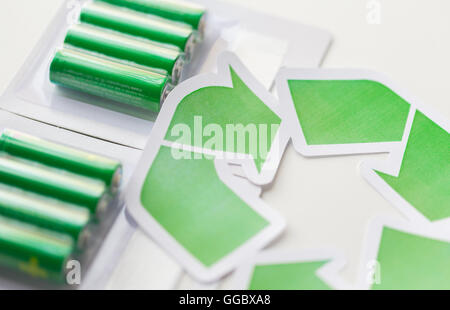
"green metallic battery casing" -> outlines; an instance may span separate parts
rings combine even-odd
[[[18,157],[41,163],[52,167],[61,169],[85,176],[102,180],[108,185],[114,194],[120,185],[122,173],[122,168],[119,161],[100,156],[55,143],[9,129],[5,129],[0,137],[0,151]]]
[[[176,0],[100,0],[102,1],[119,6],[125,7],[142,12],[156,15],[161,17],[186,23],[190,25],[195,29],[201,29],[204,16],[206,12],[205,8],[196,4],[188,2]]]
[[[83,249],[88,242],[90,235],[90,230],[91,214],[89,209],[42,196],[5,185],[0,185],[0,215],[47,229],[69,235],[74,239],[79,249]]]
[[[54,57],[50,67],[50,79],[53,83],[90,94],[148,110],[155,112],[159,112],[163,102],[170,91],[169,76],[143,69],[146,67],[137,67],[113,61],[78,51],[65,48],[57,52]]]
[[[194,29],[189,25],[171,21],[159,17],[146,14],[101,2],[92,2],[83,7],[80,14],[80,22],[86,23],[136,36],[163,43],[175,45],[185,52],[188,58],[194,48],[195,40]]]
[[[184,61],[182,57],[183,54],[180,49],[174,46],[166,46],[157,42],[151,41],[117,32],[109,31],[107,29],[90,26],[86,24],[78,24],[70,28],[67,33],[64,43],[74,47],[106,55],[112,57],[132,62],[137,64],[167,71],[172,79],[172,83],[177,83],[180,78]]]
[[[16,221],[0,216],[0,265],[26,274],[35,278],[43,279],[61,282],[65,281],[66,268],[67,262],[71,260],[73,251],[75,247],[73,239],[68,236],[63,235],[39,228],[35,226]]]
[[[100,216],[104,214],[109,204],[110,198],[106,184],[101,180],[89,178],[57,169],[27,161],[11,157],[6,154],[0,154],[0,183],[36,193],[88,208],[91,212]]]

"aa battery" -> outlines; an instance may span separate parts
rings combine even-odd
[[[12,130],[5,129],[0,137],[0,151],[7,153],[13,156],[35,161],[49,166],[65,170],[88,177],[99,179],[105,182],[114,194],[116,192],[121,183],[122,169],[120,162],[101,156],[79,150]]]
[[[196,4],[177,0],[102,0],[102,1],[119,6],[125,7],[142,12],[156,15],[161,17],[186,23],[190,25],[195,29],[201,28],[201,23],[206,11],[204,7]]]
[[[189,56],[195,43],[194,29],[189,25],[163,19],[159,17],[138,12],[101,2],[92,2],[85,6],[81,9],[80,20],[82,23],[86,23],[140,37],[155,41],[174,45],[178,47]]]
[[[0,185],[0,215],[47,229],[69,235],[73,238],[79,249],[83,249],[90,238],[90,230],[91,214],[89,209],[50,198],[5,185]]]
[[[78,51],[67,49],[65,48],[58,51],[54,57],[50,67],[50,79],[53,83],[90,94],[153,111],[154,112],[159,112],[163,102],[170,91],[169,76],[157,73],[143,67],[132,66]]]
[[[66,264],[70,259],[75,247],[73,239],[68,236],[59,234],[0,216],[0,264],[11,269],[16,270],[36,278],[63,281],[66,273]]]
[[[164,70],[170,74],[172,79],[172,83],[177,83],[180,78],[184,62],[182,56],[183,54],[180,49],[174,46],[168,46],[160,43],[122,34],[123,33],[110,31],[102,28],[94,27],[84,24],[78,24],[69,29],[65,39],[65,44],[69,45],[119,59],[129,61],[141,65]]]
[[[103,215],[108,207],[110,197],[107,190],[106,184],[102,181],[82,176],[46,166],[42,166],[33,162],[26,161],[11,157],[5,154],[0,154],[0,182],[12,186],[28,191],[58,199],[87,208],[93,213],[99,215]]]

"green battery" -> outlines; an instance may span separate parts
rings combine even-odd
[[[102,1],[119,6],[125,7],[142,12],[156,15],[161,17],[186,23],[190,25],[195,29],[200,30],[203,28],[206,9],[199,5],[188,2],[176,0],[102,0]]]
[[[195,37],[193,28],[188,25],[163,19],[159,17],[146,14],[101,2],[91,2],[82,8],[80,16],[80,22],[86,23],[136,36],[163,43],[175,45],[185,52],[189,59],[195,44]]]
[[[0,216],[0,264],[5,267],[24,273],[35,278],[37,278],[61,282],[65,280],[67,262],[71,260],[75,247],[73,239],[68,236],[42,229],[35,226],[16,221]]]
[[[159,112],[163,102],[170,91],[169,76],[150,71],[144,67],[137,67],[113,61],[70,49],[64,48],[56,53],[50,67],[50,79],[53,83],[83,92],[155,112]]]
[[[172,83],[177,83],[181,75],[184,62],[181,50],[173,46],[165,46],[160,43],[126,35],[118,32],[109,31],[105,29],[91,26],[84,24],[79,24],[70,28],[65,39],[65,44],[98,53],[108,56],[132,62],[137,64],[167,71],[170,75],[172,79]]]
[[[89,209],[42,196],[5,185],[0,185],[0,215],[20,221],[35,225],[45,229],[51,230],[70,235],[76,243],[79,249],[83,249],[90,238],[90,227],[91,215]]]
[[[14,156],[38,162],[53,167],[65,170],[88,177],[100,179],[108,185],[113,193],[116,192],[121,183],[122,169],[120,162],[101,156],[79,150],[22,133],[13,130],[5,129],[0,137],[0,151],[7,153]]]
[[[84,207],[88,208],[91,212],[100,216],[104,214],[108,206],[110,199],[106,185],[103,181],[86,177],[35,163],[11,157],[6,154],[0,154],[0,182],[15,187],[28,191],[47,196]]]

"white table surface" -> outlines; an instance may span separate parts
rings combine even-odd
[[[450,119],[450,98],[448,73],[450,69],[450,0],[379,0],[381,7],[381,24],[368,24],[367,17],[369,11],[366,6],[369,0],[226,0],[285,18],[320,27],[329,30],[334,36],[333,45],[324,62],[323,67],[347,67],[372,69],[386,74],[413,93],[423,102]],[[289,217],[288,234],[272,247],[286,247],[309,248],[317,246],[333,246],[341,248],[348,257],[350,264],[341,274],[350,282],[354,281],[367,224],[373,216],[384,214],[399,216],[393,208],[360,178],[357,165],[363,160],[373,156],[351,156],[339,158],[305,159],[298,155],[289,147],[274,185],[263,197],[267,202]],[[4,91],[36,43],[63,0],[2,0],[0,7],[0,93]],[[185,276],[178,287],[193,287],[192,282]]]

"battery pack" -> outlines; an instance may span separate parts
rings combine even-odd
[[[19,271],[26,274],[54,282],[64,280],[66,262],[72,258],[85,262],[99,244],[99,237],[107,226],[108,222],[115,213],[113,208],[116,204],[113,200],[118,190],[122,174],[122,166],[119,161],[86,152],[5,128],[0,138],[0,266]]]

